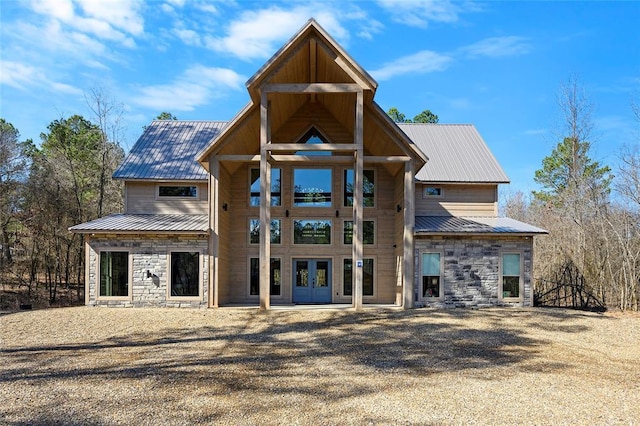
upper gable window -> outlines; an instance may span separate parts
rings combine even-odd
[[[159,185],[157,190],[158,197],[163,198],[198,198],[197,186],[166,185]]]
[[[320,145],[325,143],[329,143],[327,139],[319,132],[315,128],[311,128],[298,142],[300,144],[313,144]],[[299,155],[331,155],[331,152],[327,151],[297,151],[296,154]]]
[[[443,196],[443,191],[442,187],[436,186],[427,186],[423,187],[423,198],[439,198]]]

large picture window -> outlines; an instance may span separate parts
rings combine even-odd
[[[293,220],[294,228],[294,244],[309,244],[313,245],[320,244],[331,244],[331,236],[332,220]]]
[[[271,206],[281,206],[281,169],[275,168],[271,168]],[[257,168],[251,168],[250,173],[250,206],[260,206],[260,170]]]
[[[270,294],[273,296],[281,296],[281,260],[278,258],[271,258],[270,263]],[[250,295],[260,295],[259,277],[260,273],[259,266],[259,258],[250,258]]]
[[[441,265],[441,253],[435,252],[437,253],[422,253],[422,281],[421,294],[422,298],[440,298],[443,292],[442,288]]]
[[[363,223],[363,244],[367,245],[371,245],[375,244],[375,228],[374,221],[369,221],[365,220]],[[348,245],[352,244],[353,238],[353,221],[344,221],[343,239],[343,243]]]
[[[199,296],[200,280],[200,252],[170,252],[170,295],[173,297],[195,297]]]
[[[100,279],[100,284],[99,295],[103,297],[128,297],[129,293],[129,253],[117,251],[104,251],[100,253],[100,269],[99,273]]]
[[[502,290],[502,298],[521,298],[521,255],[518,253],[504,253],[502,256],[502,270],[501,274]]]
[[[270,234],[270,240],[271,244],[281,244],[281,219],[271,219]],[[260,244],[260,219],[250,219],[249,224],[250,244]]]
[[[363,271],[363,296],[374,296],[374,259],[370,258],[365,258],[362,265]],[[345,258],[343,261],[343,296],[353,296],[353,263],[351,258]]]
[[[375,175],[374,170],[363,170],[363,207],[374,207],[375,194],[374,175]],[[354,188],[354,173],[353,169],[346,169],[344,172],[344,183],[343,188],[344,206],[349,207],[353,206]]]
[[[332,169],[293,169],[294,189],[293,205],[297,207],[332,207]]]

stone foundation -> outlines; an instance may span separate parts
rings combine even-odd
[[[531,237],[498,237],[494,238],[452,237],[416,237],[415,242],[415,273],[414,298],[416,307],[452,308],[457,307],[485,307],[505,305],[532,306],[532,254],[533,246]],[[502,252],[519,252],[522,258],[524,293],[519,301],[504,301],[499,296],[499,276],[501,256]],[[444,255],[444,270],[442,274],[444,281],[444,296],[438,299],[422,299],[420,290],[422,281],[420,260],[422,252],[439,252]]]
[[[204,308],[208,306],[208,241],[206,236],[181,236],[116,235],[94,237],[89,241],[88,296],[87,304],[93,306],[126,307],[175,307]],[[132,272],[131,297],[119,298],[110,298],[98,297],[98,274],[99,252],[104,250],[117,251],[129,251],[132,258]],[[199,251],[201,255],[200,269],[201,281],[199,296],[179,298],[168,296],[169,256],[170,251]],[[147,277],[147,271],[151,273],[151,277]]]

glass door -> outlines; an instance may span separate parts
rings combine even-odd
[[[324,259],[295,259],[293,267],[294,276],[293,303],[331,303],[331,261]]]

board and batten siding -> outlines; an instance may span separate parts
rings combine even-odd
[[[136,214],[208,214],[208,188],[206,182],[171,183],[127,181],[125,184],[125,213]],[[164,185],[180,185],[191,186],[196,185],[198,195],[197,199],[178,198],[174,199],[166,198],[161,198],[157,196],[157,186]]]
[[[427,184],[419,183],[416,186],[415,205],[415,216],[497,216],[497,184],[476,184],[472,185],[468,184]],[[441,188],[443,192],[442,197],[425,197],[423,194],[423,189],[428,186]]]

